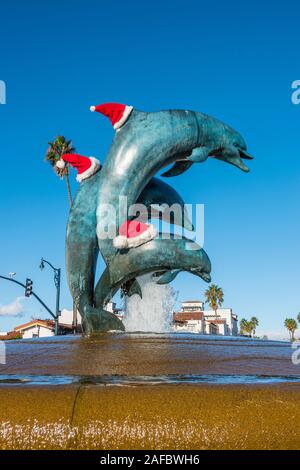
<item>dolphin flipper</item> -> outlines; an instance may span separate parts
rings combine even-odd
[[[172,168],[162,174],[161,176],[166,177],[170,177],[177,176],[183,173],[189,169],[192,166],[193,162],[185,161],[177,161],[172,167]]]
[[[197,162],[197,163],[206,161],[208,157],[210,150],[208,147],[196,147],[198,148],[194,148],[190,156],[187,157],[188,162],[193,162],[191,163]]]
[[[174,280],[181,270],[180,269],[176,269],[174,270],[168,271],[161,275],[157,281],[156,280],[156,284],[162,285],[171,283]]]
[[[187,156],[187,160],[183,161],[177,161],[170,170],[167,171],[162,174],[163,177],[168,177],[177,176],[183,173],[189,169],[192,165],[195,162],[200,163],[198,162],[203,162],[207,160],[210,150],[206,147],[196,147],[198,148],[194,148],[190,155]]]

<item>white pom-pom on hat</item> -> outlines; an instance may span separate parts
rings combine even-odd
[[[115,248],[119,249],[123,249],[128,247],[128,238],[125,236],[120,235],[116,237],[115,237],[113,241],[113,244]]]
[[[95,106],[90,106],[90,110],[91,112],[95,112],[96,108]]]
[[[56,163],[56,167],[60,169],[64,169],[66,165],[65,161],[62,159],[58,160]]]

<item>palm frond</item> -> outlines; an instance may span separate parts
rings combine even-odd
[[[45,160],[50,163],[50,164],[56,173],[60,178],[64,178],[64,176],[68,176],[69,173],[67,165],[62,169],[56,168],[56,164],[59,159],[60,161],[62,154],[73,153],[77,150],[73,146],[71,140],[67,140],[64,136],[57,136],[53,142],[48,143],[49,147],[46,153]]]

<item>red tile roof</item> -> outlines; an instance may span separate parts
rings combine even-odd
[[[54,329],[54,321],[50,320],[43,320],[37,319],[21,325],[14,328],[14,331],[18,331],[26,329],[36,325],[44,327],[50,329]]]
[[[222,324],[226,323],[226,320],[222,319],[207,319],[206,321],[210,323],[217,324]]]
[[[173,315],[173,320],[176,321],[181,321],[198,320],[202,320],[204,316],[203,312],[201,311],[181,311],[179,312],[174,312]]]
[[[21,337],[20,333],[19,333],[15,331],[11,331],[13,332],[8,332],[7,335],[4,335],[0,336],[0,340],[4,340],[3,341],[7,340],[20,339]]]

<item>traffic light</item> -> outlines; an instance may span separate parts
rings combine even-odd
[[[31,279],[27,278],[26,281],[25,295],[26,297],[30,297],[32,293],[33,285],[33,281]]]

